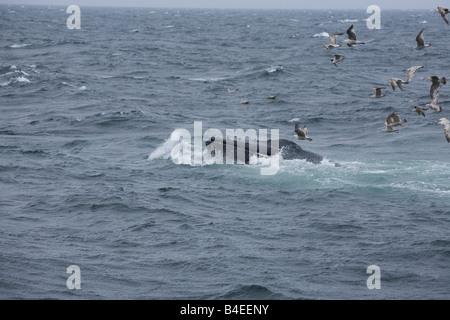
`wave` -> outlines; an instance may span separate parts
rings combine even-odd
[[[323,33],[318,33],[313,35],[313,37],[327,37],[328,39],[329,35],[327,32],[321,32]]]
[[[164,143],[159,146],[149,155],[148,160],[153,161],[153,160],[162,159],[166,160],[170,158],[171,154],[171,152],[177,142],[175,142],[180,139],[182,133],[181,129],[177,129],[172,132],[171,137],[171,138],[167,139]],[[171,140],[172,136],[176,141]]]
[[[68,86],[69,86],[73,88],[75,88],[81,91],[83,91],[87,89],[87,87],[83,85],[84,86],[79,86],[68,83],[64,81],[60,83],[63,85]]]
[[[10,85],[11,84],[15,84],[19,83],[24,84],[31,83],[31,81],[27,78],[23,76],[19,76],[12,79],[1,82],[0,83],[0,87],[5,87]]]
[[[189,78],[187,79],[191,81],[208,82],[214,82],[226,80],[229,78],[225,77],[205,77],[203,78]]]
[[[215,299],[249,299],[266,300],[283,299],[287,299],[284,295],[274,292],[268,288],[264,286],[258,285],[239,285],[234,288],[219,296]]]
[[[344,19],[342,20],[338,20],[338,22],[343,23],[351,23],[358,22],[358,19]]]
[[[234,74],[229,73],[221,71],[222,75],[215,75],[204,77],[206,76],[198,77],[191,77],[186,79],[191,81],[208,82],[216,82],[234,79],[238,77],[258,77],[262,76],[271,75],[280,71],[284,71],[284,67],[280,65],[271,65],[267,67],[262,67],[260,66],[247,68],[238,71]]]
[[[17,49],[18,48],[22,48],[27,47],[32,45],[30,44],[12,44],[14,45],[10,45],[9,48]]]
[[[266,72],[271,73],[272,73],[283,70],[284,68],[282,66],[278,65],[276,66],[271,66],[265,69]]]
[[[22,76],[18,77],[16,79],[17,82],[22,83],[30,83],[30,80]]]

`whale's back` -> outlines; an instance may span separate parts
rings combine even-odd
[[[247,165],[250,161],[250,158],[256,154],[260,154],[270,156],[276,155],[279,151],[283,159],[287,160],[302,159],[312,163],[319,164],[323,159],[323,157],[317,154],[305,150],[300,146],[294,142],[284,139],[279,139],[278,143],[278,147],[276,150],[272,150],[272,140],[260,142],[259,140],[250,142],[248,140],[243,143],[243,141],[238,142],[236,138],[233,140],[223,140],[222,151],[224,163],[230,163],[226,161],[227,152],[233,152],[232,156],[235,164],[245,162]],[[205,146],[210,146],[213,153],[215,148],[220,147],[215,140],[213,145],[211,141],[207,141]],[[262,145],[263,142],[266,146]]]

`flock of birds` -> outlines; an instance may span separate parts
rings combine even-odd
[[[431,102],[423,107],[416,105],[412,111],[417,113],[425,118],[425,111],[429,108],[434,110],[438,113],[442,112],[442,106],[440,106],[438,101],[439,91],[442,85],[446,85],[447,81],[445,77],[429,76],[423,79],[425,79],[431,82],[430,93]],[[329,43],[322,45],[327,50],[331,50],[342,46],[342,44],[352,47],[365,44],[365,42],[359,41],[357,38],[354,25],[351,25],[346,31],[348,38],[344,40],[339,45],[336,38],[345,34],[343,33],[336,33],[329,35]],[[412,79],[419,69],[424,68],[424,66],[413,66],[405,70],[407,71],[406,80],[392,77],[388,80],[390,85],[394,91],[398,88],[404,91],[404,86],[410,83]],[[401,118],[398,112],[393,112],[386,117],[384,124],[386,128],[383,132],[399,132],[395,127],[401,126],[408,121]],[[295,132],[294,139],[312,141],[308,134],[307,126],[305,125],[302,127],[297,123],[294,130]],[[430,43],[425,43],[424,36],[424,29],[422,28],[416,37],[416,45],[411,50],[422,50],[433,45]],[[444,133],[448,143],[450,143],[450,120],[447,118],[440,118],[437,123],[444,126]],[[449,22],[447,16],[450,12],[448,9],[438,6],[436,12],[440,14],[448,26]],[[373,93],[372,98],[379,98],[384,97],[383,90],[387,87],[372,87]],[[330,61],[336,67],[345,60],[345,56],[337,54]],[[240,104],[249,104],[250,100],[243,99]],[[268,95],[267,99],[275,99],[277,95]],[[235,92],[239,89],[228,89],[229,93]]]
[[[424,78],[431,82],[430,93],[431,102],[424,107],[419,106],[415,106],[412,111],[417,113],[425,118],[425,111],[429,108],[434,110],[439,113],[442,112],[442,106],[440,106],[438,101],[439,91],[442,85],[446,85],[447,81],[445,77],[431,76]],[[329,43],[323,45],[326,50],[331,50],[340,47],[344,44],[350,47],[366,43],[357,40],[355,30],[352,24],[347,31],[348,39],[344,40],[339,45],[336,38],[345,34],[341,33],[336,33],[329,35]],[[424,68],[424,66],[414,66],[407,69],[407,76],[406,81],[402,79],[393,77],[389,79],[389,83],[394,91],[398,88],[403,91],[405,85],[410,83],[413,77],[419,69]],[[383,132],[399,132],[395,127],[401,126],[408,121],[405,119],[402,120],[398,112],[393,112],[383,121],[386,128]],[[416,45],[411,50],[422,50],[433,45],[430,43],[425,43],[424,36],[424,29],[422,28],[416,37]],[[444,133],[447,140],[450,144],[450,120],[447,118],[440,118],[438,124],[444,125]],[[373,98],[380,98],[385,96],[382,91],[387,87],[373,87]],[[437,11],[449,26],[449,21],[446,15],[450,12],[447,8],[437,7]],[[345,56],[337,54],[330,61],[336,68],[340,63],[345,60]],[[303,140],[307,140],[307,131],[301,130],[297,125],[295,131],[299,139]]]

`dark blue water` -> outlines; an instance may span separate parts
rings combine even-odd
[[[68,30],[66,7],[2,6],[0,15],[0,299],[408,299],[449,299],[450,285],[448,267],[450,263],[450,147],[437,120],[450,114],[450,87],[441,87],[439,101],[444,110],[440,114],[430,109],[424,118],[411,111],[414,106],[430,103],[428,75],[449,76],[450,28],[432,11],[381,11],[381,30],[368,30],[365,11],[308,11],[129,9],[81,7],[81,30]],[[292,139],[295,121],[307,125],[312,141],[295,141],[305,149],[322,155],[325,159],[319,166],[302,160],[282,160],[276,175],[264,176],[259,173],[266,163],[246,165],[176,165],[171,154],[175,143],[169,138],[185,129],[194,136],[194,121],[201,121],[203,129],[278,129],[281,138]],[[327,52],[322,45],[328,42],[327,33],[345,32],[352,23],[365,45],[353,48],[343,47]],[[424,64],[404,91],[393,91],[388,84],[389,77],[406,78],[405,68]],[[409,121],[395,133],[383,133],[385,117],[395,110]],[[79,265],[81,272],[81,290],[70,290],[66,285],[69,265]],[[380,267],[381,289],[368,290],[366,283],[370,264]],[[423,26],[425,41],[434,45],[421,51],[411,51],[417,34]],[[384,98],[371,98],[373,85],[387,86]],[[347,58],[336,68],[329,62],[335,52]],[[279,94],[275,100],[266,99],[268,94]],[[247,105],[239,103],[243,98],[252,101]]]

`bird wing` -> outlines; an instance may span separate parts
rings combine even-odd
[[[443,7],[437,7],[438,11],[444,20],[447,24],[448,25],[449,25],[449,21],[447,17],[446,16],[448,13],[448,9],[444,9]]]
[[[329,44],[336,44],[336,37],[339,36],[343,35],[343,33],[336,33],[329,36]]]
[[[392,116],[392,119],[394,123],[400,123],[401,121],[400,117],[399,117],[398,113],[393,112],[391,116]]]
[[[408,71],[407,80],[407,82],[410,82],[413,77],[420,68],[423,68],[423,66],[415,66],[410,68],[409,68],[405,71]]]
[[[302,130],[304,133],[306,138],[308,135],[308,133],[307,126],[305,125]]]
[[[391,114],[385,119],[384,123],[386,127],[392,126],[390,125],[394,122],[393,118],[393,114]]]
[[[397,85],[396,83],[396,79],[394,78],[390,78],[389,81],[391,85],[393,90],[395,90]]]
[[[416,41],[418,46],[424,46],[425,42],[424,44],[423,32],[424,34],[424,29],[422,28],[418,35],[417,34]]]
[[[433,82],[430,88],[430,99],[431,97],[432,104],[437,105],[438,103],[439,90],[440,86],[440,82]]]
[[[382,92],[382,89],[385,89],[385,87],[373,87],[372,89],[374,92],[376,96],[381,96]]]
[[[305,133],[301,130],[299,124],[295,124],[295,133],[300,137],[305,137]]]
[[[352,24],[351,27],[347,30],[348,38],[351,40],[357,41],[355,40],[357,40],[355,30],[354,32],[354,27]]]
[[[332,34],[334,35],[330,35],[329,38],[329,44],[336,44],[336,35]]]
[[[418,107],[417,109],[416,107],[416,111],[421,115],[425,117],[425,113],[423,108]]]

